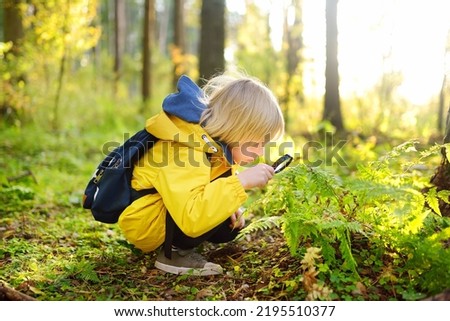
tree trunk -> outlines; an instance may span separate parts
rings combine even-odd
[[[301,72],[298,67],[301,62],[301,50],[303,46],[302,29],[303,31],[302,12],[302,0],[293,0],[292,6],[293,5],[295,12],[295,18],[293,24],[289,25],[287,20],[288,11],[285,12],[284,31],[284,37],[287,44],[286,56],[287,60],[286,68],[287,76],[285,87],[285,93],[283,101],[284,106],[283,110],[286,127],[288,127],[290,123],[290,114],[289,112],[292,98],[298,98],[302,95],[303,89],[298,87],[300,84],[293,84],[293,80],[296,75]]]
[[[174,42],[172,50],[172,60],[174,65],[173,74],[173,88],[176,88],[176,85],[179,78],[185,71],[183,67],[184,60],[183,56],[184,56],[185,45],[184,36],[184,0],[175,0],[174,11]]]
[[[441,151],[442,155],[442,160],[440,165],[433,176],[429,181],[435,186],[437,191],[444,190],[450,190],[450,164],[447,158],[447,152],[444,146]],[[450,143],[450,105],[447,114],[445,134],[443,141],[444,144]],[[450,205],[443,201],[439,199],[439,207],[442,215],[445,216],[450,217]],[[427,188],[425,191],[429,190]]]
[[[151,69],[152,52],[152,48],[154,41],[155,15],[155,0],[145,0],[144,28],[143,33],[143,49],[142,82],[142,97],[144,104],[150,100],[152,94]]]
[[[113,69],[114,75],[113,92],[115,96],[118,91],[118,84],[120,80],[121,76],[122,68],[122,59],[125,47],[126,18],[125,9],[125,0],[115,0],[115,21],[114,50],[114,65]]]
[[[444,74],[442,85],[439,97],[438,116],[438,127],[437,125],[439,135],[442,133],[443,129],[443,118],[445,99],[446,77],[446,75]]]
[[[8,54],[16,57],[20,56],[21,46],[21,41],[24,35],[24,31],[21,14],[19,8],[21,0],[3,0],[2,5],[4,14],[3,17],[3,34],[5,42],[12,42],[13,46]],[[10,87],[14,87],[19,81],[25,81],[25,74],[13,74],[8,83],[5,79],[3,86],[6,87],[1,89],[4,91],[3,99],[0,103],[0,117],[8,117],[8,115],[15,115],[16,113],[15,106],[11,105],[11,101],[15,100],[10,98],[10,94],[7,93],[11,91]]]
[[[65,74],[66,63],[67,57],[69,53],[69,48],[67,43],[65,40],[65,34],[68,27],[68,21],[70,13],[70,9],[71,5],[70,0],[67,0],[63,8],[65,8],[64,22],[63,31],[64,29],[63,38],[63,54],[61,58],[59,67],[57,87],[53,109],[52,122],[51,121],[53,130],[57,130],[59,127],[59,104],[62,91],[63,87],[63,83]]]
[[[24,32],[19,6],[23,2],[20,0],[3,0],[4,19],[3,23],[4,39],[5,42],[11,41],[13,43],[13,47],[12,52],[17,54],[20,49],[20,40],[24,37]]]
[[[201,34],[199,58],[200,78],[207,79],[220,72],[223,72],[225,68],[224,49],[225,35],[225,0],[203,0],[201,11]]]
[[[329,121],[335,127],[337,132],[344,132],[344,126],[341,111],[339,89],[338,57],[338,40],[337,17],[337,6],[338,0],[327,0],[326,4],[326,78],[325,103],[323,116],[323,120]]]

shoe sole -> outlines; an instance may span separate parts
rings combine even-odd
[[[174,274],[179,275],[183,275],[187,274],[197,276],[201,276],[218,275],[223,273],[222,269],[220,267],[220,271],[212,269],[204,268],[190,268],[178,267],[170,265],[169,265],[156,261],[155,263],[155,267],[165,272]]]

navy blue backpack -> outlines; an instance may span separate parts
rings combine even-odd
[[[116,223],[120,215],[128,205],[138,198],[148,194],[157,193],[155,189],[149,189],[137,191],[131,188],[131,182],[132,172],[135,164],[140,157],[159,140],[144,129],[139,131],[118,147],[108,154],[98,166],[93,176],[88,183],[85,190],[83,198],[83,208],[91,210],[95,220],[106,223]]]

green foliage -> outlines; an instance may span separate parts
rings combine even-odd
[[[65,266],[65,269],[69,275],[74,275],[74,276],[82,281],[92,282],[96,283],[101,281],[100,280],[97,274],[94,269],[94,265],[91,262],[84,260],[78,262],[74,262]]]
[[[93,23],[97,8],[97,1],[74,0],[70,1],[30,1],[20,3],[19,7],[24,28],[24,36],[14,54],[10,51],[0,63],[0,70],[4,76],[1,80],[3,85],[6,89],[4,96],[0,96],[2,103],[6,102],[10,114],[16,114],[16,123],[30,122],[34,118],[36,111],[45,108],[46,114],[46,121],[59,121],[59,112],[53,104],[60,81],[66,81],[59,78],[61,70],[68,70],[72,65],[78,65],[86,51],[95,46],[100,36],[100,28]],[[50,106],[47,99],[49,95],[53,95]],[[5,49],[0,49],[0,57],[2,54]],[[3,43],[0,47],[6,47]]]
[[[0,190],[0,200],[1,200],[3,204],[5,204],[11,200],[16,201],[32,200],[33,199],[35,194],[34,191],[27,187],[23,186],[14,186]]]
[[[378,282],[386,292],[395,287],[395,296],[404,299],[418,298],[441,291],[450,286],[450,250],[448,244],[450,238],[449,219],[441,216],[438,203],[441,199],[448,202],[449,190],[439,194],[434,187],[423,193],[421,189],[429,183],[413,168],[429,157],[440,156],[440,145],[418,153],[413,142],[407,142],[394,148],[378,160],[359,165],[357,171],[344,179],[329,171],[300,164],[284,172],[268,190],[259,202],[254,203],[253,210],[262,209],[268,221],[281,222],[283,232],[292,255],[300,257],[307,247],[320,248],[326,268],[324,272],[335,295],[342,299],[347,299],[346,287],[352,284],[363,284],[372,285]],[[258,221],[246,228],[250,231],[264,224]]]

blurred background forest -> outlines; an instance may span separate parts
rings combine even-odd
[[[375,135],[426,139],[442,136],[449,97],[448,71],[450,67],[449,4],[445,0],[415,1],[396,0],[379,2],[347,0],[336,1],[288,0],[281,1],[195,0],[1,0],[3,9],[0,13],[0,70],[1,74],[0,111],[3,126],[24,126],[30,123],[50,129],[84,131],[86,127],[119,122],[118,118],[131,114],[145,118],[157,111],[164,96],[175,90],[176,81],[181,74],[187,74],[199,82],[225,70],[237,69],[262,79],[276,94],[285,113],[288,133],[292,136],[310,134],[330,124],[339,131],[353,132],[366,136]]]
[[[37,299],[48,300],[178,300],[183,299],[232,300],[255,299],[418,300],[450,288],[450,164],[450,153],[439,143],[450,142],[450,127],[446,116],[450,106],[450,1],[444,0],[109,0],[0,0],[0,243],[1,282]],[[299,161],[274,179],[265,191],[249,191],[250,224],[241,241],[211,253],[228,272],[219,279],[200,280],[161,274],[152,269],[155,253],[143,254],[126,242],[117,227],[96,222],[80,205],[85,186],[104,154],[106,143],[120,141],[144,126],[145,119],[160,111],[162,99],[175,90],[179,75],[187,74],[200,84],[216,73],[238,70],[259,78],[276,94],[286,119],[285,148],[288,144]]]

